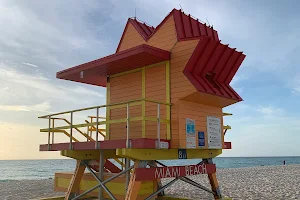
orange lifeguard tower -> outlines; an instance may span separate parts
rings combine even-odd
[[[241,97],[231,88],[230,83],[245,57],[243,53],[221,43],[217,31],[177,9],[173,9],[161,23],[155,28],[132,18],[128,20],[115,54],[111,55],[58,72],[56,78],[105,87],[107,91],[107,104],[48,115],[40,117],[50,120],[47,128],[40,130],[48,133],[48,143],[40,145],[40,151],[60,151],[61,155],[78,160],[74,173],[55,173],[55,191],[66,191],[65,199],[79,199],[83,197],[95,197],[99,199],[164,199],[164,189],[179,179],[199,188],[211,193],[215,199],[223,199],[216,177],[216,167],[211,160],[222,153],[222,149],[231,149],[231,142],[224,142],[224,136],[229,126],[223,126],[223,116],[230,115],[222,112],[222,108],[241,101]],[[199,164],[186,166],[165,166],[158,160],[171,160],[174,159],[203,159]],[[205,187],[186,177],[186,175],[207,174],[210,181],[211,189]],[[96,115],[90,116],[81,123],[74,123],[74,115],[87,110],[93,110]],[[54,143],[54,137],[58,132],[67,135],[68,141],[64,143]],[[163,186],[159,179],[174,177],[171,182]],[[58,120],[67,123],[63,126],[55,126]],[[105,109],[106,116],[100,116],[101,109]],[[76,135],[84,135],[84,140],[80,141]],[[69,118],[60,117],[67,114]],[[86,168],[90,173],[85,173]]]

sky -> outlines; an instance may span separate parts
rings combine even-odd
[[[300,28],[299,23],[300,17],[298,1],[261,1],[257,0],[239,1],[230,0],[226,1],[201,1],[197,0],[183,1],[176,0],[144,1],[137,0],[123,1],[112,0],[102,1],[93,0],[85,1],[58,0],[48,1],[28,0],[30,1],[0,0],[0,138],[0,159],[40,159],[61,158],[58,152],[39,152],[39,144],[47,142],[47,133],[40,133],[38,129],[47,127],[48,122],[37,117],[53,112],[57,112],[92,106],[105,104],[105,88],[88,85],[56,79],[56,72],[89,61],[114,53],[121,36],[128,17],[136,16],[151,25],[157,26],[172,9],[182,7],[185,12],[203,21],[208,21],[216,29],[223,44],[229,44],[239,51],[243,51],[247,56],[230,85],[240,94],[244,101],[228,107],[223,110],[234,114],[225,118],[225,124],[233,127],[227,133],[224,140],[232,142],[233,150],[224,150],[222,156],[300,156],[300,70],[299,66],[300,62]]]

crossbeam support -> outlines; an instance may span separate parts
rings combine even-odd
[[[81,160],[77,160],[76,167],[74,173],[70,182],[70,184],[65,197],[65,200],[68,200],[72,198],[77,194],[79,193],[79,185],[83,175],[86,167],[83,165]]]
[[[212,191],[214,192],[214,198],[217,200],[222,199],[222,197],[219,185],[217,180],[216,173],[209,173],[208,176]],[[209,164],[213,164],[212,158],[208,158],[210,159],[203,159],[204,163]]]

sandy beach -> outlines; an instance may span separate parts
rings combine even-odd
[[[295,199],[300,199],[300,165],[288,165],[284,166],[265,166],[245,168],[225,169],[218,169],[217,174],[223,196],[228,196],[234,199],[280,199],[284,200]],[[19,200],[36,199],[44,197],[56,196],[63,195],[63,193],[58,193],[53,191],[53,180],[49,179],[44,180],[32,180],[8,181],[0,182],[0,200]],[[166,190],[166,194],[171,195],[185,197],[192,199],[212,199],[211,195],[201,190],[187,184],[186,184],[180,180]],[[207,187],[209,187],[208,181],[206,175],[197,175],[199,176],[189,177]],[[170,180],[165,179],[164,184]]]

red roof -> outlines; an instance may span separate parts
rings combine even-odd
[[[147,40],[149,36],[153,33],[155,28],[153,26],[149,26],[145,23],[140,22],[136,19],[130,19],[132,18],[128,19],[128,23],[129,21],[137,30],[145,40]]]
[[[184,73],[186,76],[198,91],[204,92],[240,101],[243,99],[231,88],[229,84],[246,56],[242,52],[238,52],[234,49],[228,47],[228,45],[224,45],[208,37],[203,37],[199,42],[195,49],[184,70]]]
[[[174,9],[171,13],[172,14],[173,13],[177,34],[178,41],[183,40],[199,38],[201,36],[208,36],[212,38],[217,41],[219,41],[219,39],[217,31],[212,28],[214,27],[207,26],[204,22],[204,24],[195,19],[190,16],[192,15],[187,15],[179,10]]]
[[[170,59],[170,52],[157,48],[144,44],[108,56],[64,70],[57,73],[57,78],[79,82],[86,83],[99,86],[106,86],[106,78],[111,75],[149,65]]]
[[[173,9],[157,27],[150,26],[145,23],[139,22],[137,19],[133,18],[129,18],[126,25],[121,38],[118,46],[116,52],[118,52],[120,45],[121,44],[129,23],[131,23],[142,37],[143,37],[145,41],[149,40],[171,16],[173,16],[175,24],[177,36],[178,41],[185,40],[187,40],[199,38],[202,36],[207,36],[212,38],[217,41],[219,41],[219,39],[217,31],[212,28],[214,27],[207,26],[206,23],[201,23],[198,19],[194,19],[191,15],[187,15],[183,12],[181,10]]]

